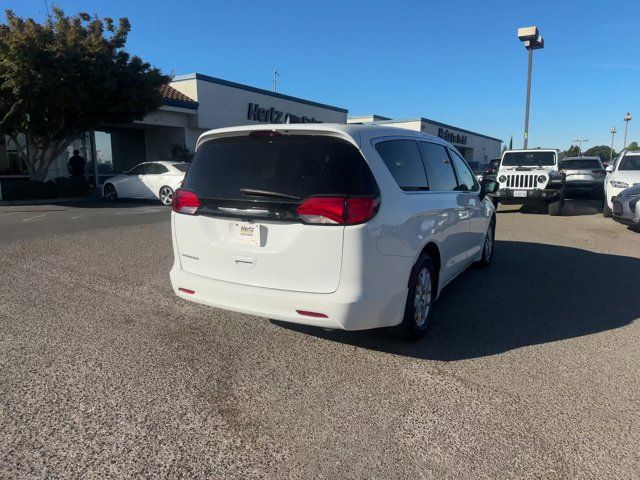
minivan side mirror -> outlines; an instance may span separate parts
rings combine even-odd
[[[614,166],[612,165],[608,165],[605,170],[606,170],[607,173],[612,173],[614,170]]]
[[[481,200],[488,194],[492,194],[497,192],[499,188],[499,184],[497,181],[490,179],[484,179],[481,184],[481,188],[479,196]]]

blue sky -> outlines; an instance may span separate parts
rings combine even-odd
[[[195,71],[258,87],[270,89],[274,66],[280,70],[279,92],[347,108],[352,115],[375,113],[395,118],[425,117],[501,138],[507,143],[513,134],[515,147],[522,144],[527,54],[516,35],[517,26],[537,25],[546,41],[545,49],[534,54],[530,139],[530,145],[567,148],[574,138],[590,139],[586,146],[610,143],[610,126],[617,126],[616,145],[621,148],[624,112],[635,114],[629,129],[630,140],[640,140],[640,15],[640,0],[539,1],[535,2],[507,1],[391,2],[307,1],[194,1],[166,2],[146,0],[59,0],[55,3],[69,13],[85,11],[103,16],[128,17],[133,27],[127,49],[169,73],[181,74]],[[44,0],[3,0],[3,5],[20,15],[43,19],[46,13]]]

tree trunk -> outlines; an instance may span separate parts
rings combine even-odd
[[[27,135],[27,162],[32,180],[37,181],[45,181],[50,167],[54,161],[67,147],[71,143],[72,139],[56,140],[51,140],[31,137]]]

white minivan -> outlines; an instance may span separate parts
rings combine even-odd
[[[433,313],[433,305],[443,287],[472,264],[488,265],[492,259],[496,219],[494,206],[486,194],[497,190],[497,182],[487,181],[482,187],[463,158],[451,145],[437,137],[392,127],[355,125],[287,124],[224,128],[206,132],[199,138],[194,159],[182,186],[174,196],[171,222],[174,260],[170,275],[174,292],[184,299],[220,308],[286,321],[334,329],[354,330],[393,326],[408,337],[419,338],[426,333]]]

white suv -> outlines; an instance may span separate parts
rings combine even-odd
[[[488,265],[492,258],[495,227],[495,208],[485,194],[497,187],[496,181],[480,186],[465,161],[452,146],[436,137],[391,127],[351,125],[306,124],[302,125],[268,125],[225,128],[204,133],[198,141],[194,161],[173,201],[172,234],[175,261],[170,274],[174,292],[184,299],[212,306],[280,320],[335,329],[354,330],[394,326],[408,337],[421,337],[429,326],[435,300],[443,287],[473,263]]]
[[[613,165],[608,166],[606,170],[608,175],[605,178],[603,215],[611,218],[613,206],[616,196],[626,189],[636,185],[640,185],[640,151],[623,151],[618,157]]]

